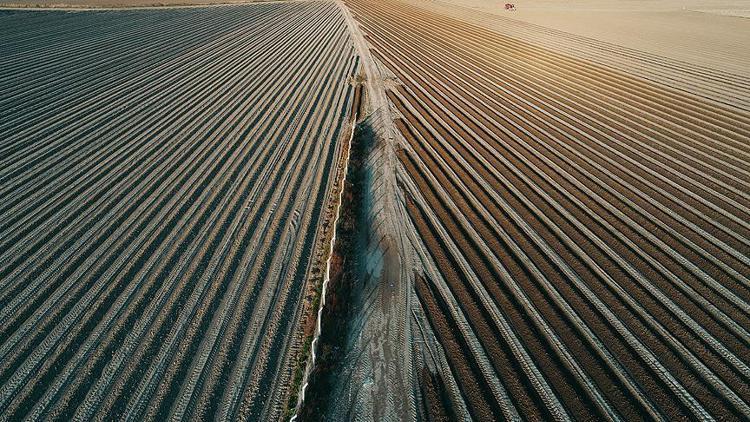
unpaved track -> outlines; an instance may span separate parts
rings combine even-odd
[[[0,75],[2,190],[0,250],[0,416],[10,419],[28,418],[163,420],[168,418],[273,419],[283,416],[302,337],[298,329],[316,239],[353,94],[348,79],[356,73],[357,61],[344,18],[333,3],[314,2],[161,10],[89,12],[4,12],[0,17],[4,41]]]
[[[559,54],[556,43],[527,42],[491,29],[491,25],[474,25],[431,11],[428,3],[346,1],[372,48],[371,52],[403,84],[388,87],[398,130],[403,137],[397,171],[399,190],[419,239],[413,244],[423,267],[415,285],[414,321],[419,324],[415,373],[430,372],[445,391],[441,402],[478,420],[521,417],[532,419],[633,419],[646,414],[655,419],[706,418],[742,419],[750,416],[750,348],[750,210],[747,205],[750,198],[750,114],[744,110],[750,87],[744,77],[664,60],[652,55],[633,56],[652,77],[619,66],[623,49],[591,42],[586,48],[601,60],[586,60],[578,54]],[[688,84],[705,88],[693,93]]]
[[[336,372],[334,392],[321,392],[329,397],[326,417],[335,420],[412,420],[416,418],[413,380],[409,315],[413,276],[413,260],[412,247],[407,235],[411,232],[404,205],[399,197],[396,179],[397,158],[395,154],[398,134],[391,119],[391,104],[386,94],[387,76],[373,57],[358,25],[343,2],[337,2],[347,20],[366,77],[365,90],[367,99],[362,124],[373,130],[373,147],[364,165],[368,174],[365,188],[367,199],[366,204],[356,204],[366,208],[369,236],[367,249],[359,258],[366,262],[366,277],[355,290],[352,307],[359,310],[359,316],[352,324],[343,364]]]

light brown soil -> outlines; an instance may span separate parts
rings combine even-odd
[[[750,24],[747,19],[750,14],[750,0],[661,0],[657,1],[643,0],[442,0],[428,3],[422,0],[410,0],[456,16],[477,17],[476,11],[542,26],[692,63],[713,67],[746,75],[750,74],[750,51],[747,47],[747,41],[750,37]],[[506,12],[503,5],[509,2],[516,4],[516,11]]]

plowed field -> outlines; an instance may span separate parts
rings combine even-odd
[[[283,416],[302,339],[301,328],[304,298],[314,277],[315,255],[329,213],[329,192],[339,165],[354,91],[348,79],[356,73],[357,61],[341,10],[331,3],[276,3],[245,6],[96,12],[0,12],[0,388],[0,420],[142,419],[276,419]]]
[[[421,6],[395,1],[347,0],[376,57],[396,77],[388,91],[402,139],[399,155],[403,173],[399,178],[408,213],[421,241],[423,273],[415,278],[417,322],[423,321],[424,331],[412,330],[423,341],[413,346],[431,363],[420,370],[421,415],[465,413],[477,421],[510,418],[604,420],[709,418],[746,419],[750,416],[750,256],[750,114],[743,107],[750,82],[746,77],[686,64],[641,64],[664,77],[654,81],[609,64],[618,60],[590,60],[558,51],[555,44],[534,43],[431,11],[428,1]],[[670,81],[698,72],[707,89],[692,91]],[[711,86],[735,86],[736,101],[726,101],[726,91],[712,97]],[[592,44],[598,56],[623,54],[605,43]]]

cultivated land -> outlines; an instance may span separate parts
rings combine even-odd
[[[392,212],[403,219],[389,225],[388,217],[376,218],[370,242],[382,252],[364,255],[366,277],[355,305],[348,348],[334,392],[319,411],[335,418],[407,418],[497,420],[502,418],[613,420],[747,419],[750,415],[750,165],[750,76],[739,70],[748,52],[727,33],[717,46],[684,43],[673,57],[634,43],[600,40],[534,24],[494,11],[487,13],[444,2],[346,0],[347,4],[372,50],[397,132],[389,133],[389,125],[372,121],[371,128],[380,133],[371,159],[373,207],[388,210],[382,194],[392,172],[397,182]],[[387,256],[395,254],[415,271],[405,277],[388,270]],[[715,14],[699,14],[711,32]],[[390,167],[387,149],[393,148],[399,161]],[[730,28],[741,18],[721,16]],[[393,303],[406,307],[404,312],[392,312]],[[409,246],[396,233],[407,233]]]
[[[321,274],[320,247],[330,235],[331,194],[346,140],[354,90],[349,80],[357,71],[357,60],[342,11],[333,3],[311,2],[181,9],[63,13],[6,11],[0,13],[0,314],[0,420],[93,419],[279,419],[285,414],[304,341],[303,324],[313,312],[312,291]]]
[[[0,10],[0,419],[231,419],[274,420],[290,416],[302,382],[309,380],[299,420],[570,420],[746,420],[750,418],[750,64],[747,1],[518,0],[516,13],[502,10],[505,0],[347,0],[343,2],[274,2],[254,5],[71,13]],[[314,370],[308,380],[310,343],[326,261],[332,263]],[[339,197],[343,199],[334,254],[328,259]],[[77,5],[91,7],[153,4],[86,1]],[[349,124],[357,109],[362,116],[355,132]]]

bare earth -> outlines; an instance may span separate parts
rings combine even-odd
[[[624,1],[618,0],[437,0],[435,6],[461,6],[579,35],[670,58],[744,75],[750,74],[750,49],[747,42],[750,38],[750,0],[711,1],[707,0],[661,0],[657,1],[641,0]],[[503,5],[508,2],[514,3],[517,10],[513,12],[506,12]]]

